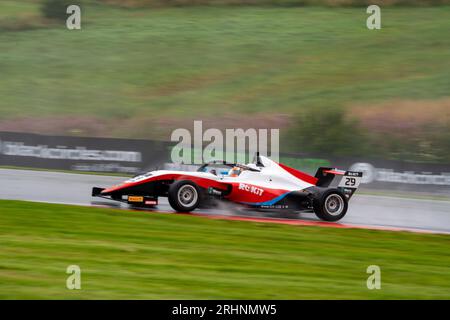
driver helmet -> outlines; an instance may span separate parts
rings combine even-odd
[[[233,166],[233,168],[229,170],[228,175],[231,177],[235,177],[239,176],[242,170],[241,168],[235,166],[234,168]]]

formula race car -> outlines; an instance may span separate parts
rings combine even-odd
[[[320,167],[314,177],[302,172],[257,154],[253,162],[245,165],[220,161],[214,161],[203,165],[195,172],[162,170],[152,171],[127,180],[119,185],[108,188],[93,187],[92,196],[125,202],[135,207],[157,207],[159,197],[167,197],[172,208],[179,212],[190,212],[199,207],[205,207],[219,199],[241,204],[252,208],[267,209],[286,209],[294,211],[305,211],[314,212],[320,219],[328,221],[336,221],[342,218],[347,212],[348,202],[358,187],[362,176],[362,172],[344,171],[333,168]],[[335,187],[329,187],[336,176],[343,176]]]

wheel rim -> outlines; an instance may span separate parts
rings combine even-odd
[[[343,198],[339,195],[335,194],[331,194],[326,198],[325,203],[325,208],[328,214],[332,215],[333,216],[337,216],[341,214],[343,212],[344,208],[344,202]]]
[[[179,189],[177,194],[179,202],[183,207],[189,207],[196,203],[198,196],[197,190],[193,186],[189,185],[184,185]]]

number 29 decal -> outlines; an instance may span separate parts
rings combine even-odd
[[[358,188],[359,185],[361,181],[361,176],[350,176],[346,174],[341,180],[339,184],[339,187],[354,188]]]

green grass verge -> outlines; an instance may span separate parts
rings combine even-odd
[[[405,299],[450,298],[450,267],[449,236],[360,230],[345,230],[315,227],[299,227],[231,221],[220,221],[185,215],[153,214],[106,209],[0,200],[0,298],[86,299],[103,298],[194,299],[198,298],[277,299],[319,298],[330,299],[390,298]],[[65,288],[67,265],[78,264],[82,271],[82,289],[72,291]],[[366,286],[366,268],[370,265],[380,265],[382,273],[382,290],[368,290]]]
[[[382,8],[383,30],[371,31],[366,28],[366,8],[325,8],[197,7],[126,10],[107,6],[85,6],[83,10],[82,31],[67,31],[64,22],[36,30],[16,32],[0,32],[0,66],[2,73],[0,80],[0,117],[9,119],[27,116],[35,118],[60,116],[101,117],[103,122],[115,118],[115,125],[106,126],[101,133],[121,137],[151,137],[158,134],[157,128],[142,120],[216,117],[224,114],[279,113],[291,114],[303,109],[327,110],[331,107],[380,102],[392,99],[435,99],[448,96],[450,67],[448,56],[450,39],[447,35],[450,18],[450,6],[418,8]],[[40,15],[36,5],[7,1],[0,5],[0,13],[5,9],[11,15],[20,13],[24,5],[30,14]],[[168,138],[166,130],[161,137]]]

